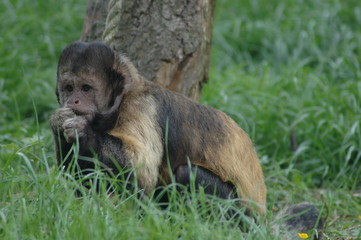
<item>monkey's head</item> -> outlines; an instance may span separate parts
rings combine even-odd
[[[89,43],[75,42],[66,47],[61,54],[58,65],[56,93],[59,102],[61,106],[70,108],[78,115],[85,115],[88,120],[92,120],[96,114],[104,114],[118,110],[122,97],[127,90],[127,86],[129,85],[130,77],[126,70],[120,66],[122,64],[117,53],[105,45],[100,43]]]

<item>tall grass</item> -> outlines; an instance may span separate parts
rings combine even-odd
[[[302,171],[303,180],[310,186],[330,186],[335,187],[346,186],[351,188],[360,187],[361,164],[360,139],[360,98],[361,94],[360,69],[361,31],[358,27],[361,20],[361,8],[356,1],[278,1],[280,2],[256,0],[257,1],[219,1],[214,36],[213,55],[212,82],[206,88],[203,95],[203,100],[224,110],[234,117],[251,135],[268,165],[285,160],[284,168],[291,165]],[[297,141],[297,150],[290,148],[290,138],[292,134]]]
[[[328,217],[326,235],[331,239],[360,239],[361,221],[357,219],[361,212],[361,150],[360,114],[361,84],[360,79],[361,9],[357,0],[323,0],[318,1],[300,0],[268,1],[264,0],[218,0],[215,18],[210,81],[202,92],[202,102],[220,109],[228,114],[245,129],[253,140],[264,168],[268,190],[268,222],[273,222],[274,214],[289,204],[305,201],[313,202]],[[103,187],[97,195],[92,188],[80,197],[74,192],[85,191],[70,175],[66,179],[56,166],[52,139],[48,123],[51,112],[58,107],[54,91],[57,59],[62,48],[69,43],[79,38],[85,14],[85,2],[46,0],[5,0],[0,2],[0,239],[240,239],[279,239],[268,225],[250,223],[249,233],[242,233],[235,225],[237,220],[228,221],[225,217],[226,210],[232,206],[232,202],[222,201],[200,193],[189,196],[173,195],[169,210],[163,210],[155,200],[141,199],[131,194],[109,194]]]

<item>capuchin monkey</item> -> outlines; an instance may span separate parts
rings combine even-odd
[[[134,169],[132,176],[137,182],[138,186],[148,194],[157,187],[171,184],[172,174],[178,184],[189,185],[191,175],[195,173],[195,185],[203,187],[205,192],[223,198],[239,198],[253,211],[264,215],[266,211],[266,188],[260,163],[253,145],[249,137],[232,119],[222,112],[210,107],[202,105],[180,94],[173,92],[147,80],[139,74],[131,62],[125,57],[103,44],[75,42],[64,49],[60,57],[57,74],[56,94],[61,107],[52,114],[50,121],[54,136],[58,164],[67,169],[70,165],[72,157],[70,151],[73,144],[79,143],[79,150],[77,164],[85,174],[95,167],[94,162],[88,160],[96,157],[105,170],[116,176],[121,170]]]

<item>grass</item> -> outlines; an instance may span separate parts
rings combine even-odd
[[[218,0],[215,18],[210,81],[203,89],[201,102],[221,109],[237,121],[249,134],[255,143],[264,169],[268,191],[268,213],[266,217],[270,223],[277,212],[285,206],[304,201],[313,202],[327,217],[326,239],[360,239],[361,216],[361,125],[361,71],[360,67],[361,53],[361,8],[356,0],[324,0],[316,1]],[[86,7],[84,2],[46,0],[26,1],[22,0],[12,1],[5,0],[0,3],[0,224],[0,239],[208,239],[279,239],[268,226],[252,224],[248,233],[242,233],[223,217],[223,213],[231,203],[209,198],[201,194],[190,200],[183,196],[177,196],[170,211],[161,211],[154,201],[139,200],[133,196],[110,197],[104,191],[97,195],[91,191],[81,198],[75,196],[74,191],[80,187],[78,182],[65,179],[55,165],[53,142],[48,124],[50,113],[58,107],[54,91],[57,59],[62,48],[80,37]],[[291,148],[291,136],[296,140],[298,148]]]

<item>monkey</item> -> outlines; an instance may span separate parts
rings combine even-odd
[[[226,114],[216,109],[199,103],[150,81],[140,75],[128,58],[116,52],[104,44],[95,42],[87,43],[77,41],[65,47],[60,56],[57,71],[56,94],[60,107],[52,113],[50,123],[54,138],[57,162],[60,167],[68,169],[71,163],[71,148],[76,142],[79,146],[77,164],[82,172],[86,174],[94,169],[95,163],[89,160],[95,157],[107,171],[117,177],[121,169],[134,169],[130,176],[135,179],[139,188],[147,195],[158,187],[169,185],[174,177],[176,183],[188,185],[192,174],[196,175],[194,184],[204,188],[205,193],[212,194],[224,199],[233,198],[242,199],[242,203],[257,214],[266,215],[266,188],[262,169],[254,146],[249,136]]]
[[[205,186],[206,193],[215,191],[215,195],[224,198],[238,196],[254,205],[255,211],[264,214],[266,202],[266,190],[262,169],[253,144],[248,135],[232,119],[222,112],[211,107],[200,104],[180,94],[169,90],[142,77],[134,66],[127,58],[101,43],[91,43],[75,42],[66,47],[59,58],[57,73],[56,94],[61,107],[52,114],[50,122],[55,141],[57,163],[67,169],[70,163],[70,157],[64,159],[77,139],[79,146],[78,166],[85,171],[94,168],[94,163],[83,158],[92,158],[95,154],[103,166],[115,175],[119,172],[117,165],[124,169],[134,168],[134,175],[140,188],[147,194],[159,186],[170,184],[173,173],[177,182],[187,185],[191,172],[196,171],[196,184]]]

